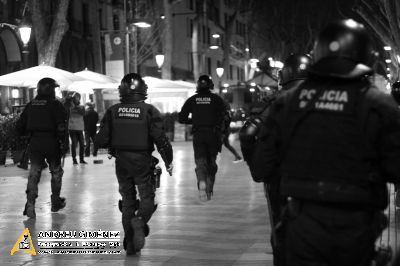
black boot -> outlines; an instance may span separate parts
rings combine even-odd
[[[78,163],[76,159],[77,158],[73,158],[73,165],[77,165]]]
[[[83,160],[85,159],[81,158],[80,160],[80,164],[87,164],[87,162]]]
[[[25,215],[29,217],[30,218],[34,218],[36,217],[35,208],[35,204],[34,202],[30,202],[28,201],[25,206],[23,213],[23,215]]]
[[[51,211],[53,212],[57,212],[61,209],[63,209],[66,205],[65,198],[61,197],[53,197],[52,195],[51,204]]]

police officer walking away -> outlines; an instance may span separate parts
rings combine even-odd
[[[309,56],[300,54],[290,54],[284,62],[284,66],[279,72],[279,84],[281,88],[274,96],[264,103],[263,108],[258,108],[259,112],[254,114],[247,120],[239,132],[239,137],[241,144],[242,151],[252,173],[254,167],[251,163],[255,150],[259,136],[268,130],[264,124],[269,112],[269,108],[279,95],[299,86],[308,76],[308,69],[311,63],[311,59]],[[260,180],[253,176],[255,182],[264,182],[264,190],[268,202],[270,221],[272,229],[271,232],[271,244],[273,251],[274,266],[282,266],[286,265],[285,261],[284,238],[284,228],[282,220],[282,208],[286,200],[279,194],[279,187],[280,177],[277,175],[270,179],[268,183],[264,180]]]
[[[171,175],[173,155],[172,147],[164,131],[160,112],[154,106],[144,102],[147,96],[147,86],[139,74],[131,73],[124,76],[119,87],[119,91],[121,103],[115,104],[109,108],[101,122],[100,129],[95,141],[99,147],[110,148],[115,157],[116,173],[119,185],[119,190],[122,197],[122,222],[125,233],[124,245],[128,256],[132,255],[144,248],[145,238],[149,230],[147,225],[155,209],[154,200],[155,196],[152,181],[152,154],[155,144],[165,164],[166,169]],[[140,201],[137,200],[135,184],[138,189]]]
[[[20,135],[30,135],[30,157],[31,165],[26,193],[27,193],[27,202],[23,214],[31,218],[36,218],[35,207],[35,201],[38,196],[38,182],[39,184],[42,168],[42,164],[45,159],[48,162],[51,175],[51,211],[56,212],[66,206],[65,198],[60,197],[62,182],[63,170],[61,164],[61,158],[67,147],[67,112],[62,103],[55,99],[55,88],[59,86],[54,79],[48,78],[43,78],[38,82],[37,89],[37,96],[30,102],[26,106],[17,122],[17,129]]]
[[[386,182],[398,182],[400,175],[400,114],[394,99],[389,95],[378,90],[366,77],[371,74],[374,54],[371,40],[364,26],[352,20],[343,20],[329,24],[319,35],[313,50],[314,62],[311,66],[309,78],[299,86],[280,96],[271,107],[264,126],[270,130],[261,136],[252,160],[254,167],[252,174],[256,179],[270,181],[277,173],[280,177],[280,194],[288,198],[285,239],[287,265],[370,265],[373,258],[375,241],[384,228],[385,216],[381,213],[388,205]]]
[[[216,161],[217,154],[221,151],[222,142],[223,122],[224,116],[226,109],[224,102],[221,97],[210,92],[215,87],[210,77],[206,75],[201,75],[197,82],[197,93],[188,99],[184,104],[179,114],[179,122],[186,124],[193,124],[193,144],[196,169],[197,183],[199,191],[200,200],[210,200],[213,193],[213,188],[215,180],[215,176],[218,168]],[[188,117],[191,113],[191,118]]]

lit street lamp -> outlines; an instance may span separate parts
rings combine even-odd
[[[156,63],[158,67],[158,72],[161,72],[161,68],[164,62],[164,60],[165,56],[162,54],[159,54],[155,55],[155,57]]]
[[[219,79],[218,82],[219,94],[221,94],[222,93],[221,78],[223,76],[224,72],[224,68],[220,67],[218,67],[217,69],[216,67],[216,72]]]

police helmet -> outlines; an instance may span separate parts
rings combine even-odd
[[[284,61],[284,65],[283,67],[279,72],[279,85],[283,86],[290,82],[289,81],[306,79],[308,75],[308,69],[311,64],[311,58],[307,55],[296,54],[292,54]]]
[[[311,66],[309,71],[317,75],[321,76],[343,78],[348,79],[361,77],[373,72],[372,67],[374,60],[375,53],[373,49],[373,43],[365,27],[361,24],[351,19],[347,19],[330,23],[318,36],[313,49],[313,56],[314,62]]]
[[[45,77],[47,78],[43,78],[40,80],[39,81],[37,85],[37,94],[41,96],[50,96],[55,97],[55,88],[60,86],[59,85],[55,80],[51,78]]]
[[[119,92],[121,97],[122,96],[136,94],[147,96],[147,88],[148,88],[145,82],[139,74],[135,73],[130,73],[126,75],[125,75],[121,81],[121,83],[119,87]]]
[[[197,92],[211,90],[214,88],[214,84],[210,76],[206,75],[201,75],[198,80],[197,83]]]
[[[400,81],[397,81],[392,84],[391,93],[394,98],[399,105],[400,105]]]

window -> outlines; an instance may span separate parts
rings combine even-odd
[[[211,58],[207,57],[207,71],[208,75],[212,76],[211,75],[212,73],[212,69]]]
[[[92,35],[91,34],[90,30],[89,17],[89,8],[87,3],[82,3],[82,26],[83,24],[82,32],[84,36]]]
[[[211,28],[207,27],[207,44],[210,45],[211,41],[210,42],[211,34],[210,29]]]
[[[237,76],[237,80],[241,80],[241,76],[240,71],[241,70],[238,66],[236,70],[238,71],[236,71],[237,73],[236,72]]]
[[[203,43],[206,43],[207,42],[207,38],[206,34],[207,34],[206,28],[203,24],[202,29],[202,34],[203,40],[202,38]]]
[[[100,30],[104,30],[103,16],[103,12],[102,8],[99,8],[98,13],[98,18],[99,22]]]
[[[232,79],[233,79],[233,66],[231,65],[229,65],[229,77],[227,78]]]
[[[188,55],[188,63],[190,71],[193,71],[193,60],[192,53],[189,52]]]

